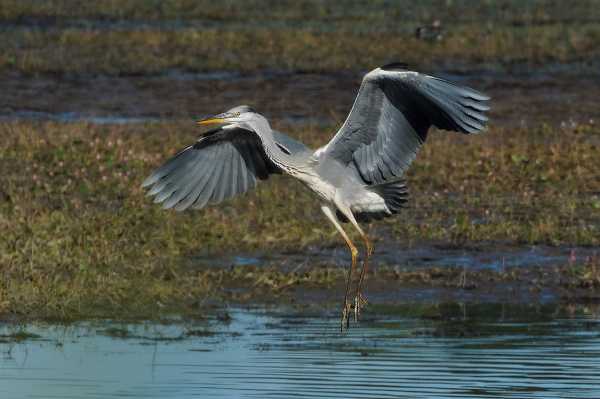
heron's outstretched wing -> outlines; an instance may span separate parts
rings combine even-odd
[[[156,204],[162,202],[165,209],[172,208],[181,211],[191,207],[197,209],[204,207],[207,203],[218,203],[255,187],[257,179],[267,179],[271,173],[280,173],[280,169],[272,163],[266,155],[260,139],[255,132],[239,128],[222,129],[218,128],[208,132],[193,145],[184,149],[152,173],[143,183],[143,187],[152,186],[147,195],[154,195]]]
[[[372,71],[364,77],[356,99],[348,117],[333,139],[322,149],[323,155],[330,156],[347,165],[353,163],[363,179],[369,184],[378,184],[403,175],[415,157],[418,150],[425,140],[430,126],[469,134],[479,132],[484,128],[487,118],[484,114],[489,108],[486,104],[488,97],[472,89],[455,85],[442,79],[406,70],[399,64],[392,64]]]

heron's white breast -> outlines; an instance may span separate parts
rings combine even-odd
[[[350,199],[350,207],[353,212],[366,213],[372,212],[377,213],[382,212],[391,213],[387,206],[386,206],[384,198],[377,193],[369,190],[365,188],[356,192]]]
[[[320,157],[327,149],[327,145],[325,145],[315,150],[313,154],[313,157],[316,159],[320,158]]]
[[[336,188],[332,184],[318,176],[317,174],[304,172],[305,171],[298,171],[292,175],[297,178],[320,197],[328,202],[333,202],[336,194]]]

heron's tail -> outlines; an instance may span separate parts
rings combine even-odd
[[[395,179],[397,180],[387,181],[382,183],[369,186],[369,189],[379,194],[384,200],[387,207],[393,214],[398,213],[401,209],[405,207],[408,200],[409,194],[405,179]]]

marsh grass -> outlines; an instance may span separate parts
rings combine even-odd
[[[507,67],[516,64],[537,68],[552,62],[577,63],[598,60],[600,32],[595,2],[584,1],[571,4],[551,2],[507,2],[501,7],[492,3],[477,4],[461,1],[448,3],[440,1],[388,3],[384,2],[332,4],[314,1],[294,2],[251,2],[231,1],[225,6],[213,2],[171,1],[160,2],[126,1],[73,2],[56,0],[44,2],[7,0],[0,9],[0,18],[13,28],[0,30],[0,70],[34,74],[56,74],[77,75],[96,74],[121,75],[156,74],[174,70],[193,72],[216,70],[251,71],[262,70],[321,71],[362,70],[393,61],[404,61],[415,67],[431,70],[480,66],[488,68],[492,66]],[[443,33],[439,40],[425,40],[414,36],[415,28],[428,25],[440,20]]]
[[[237,253],[259,249],[266,251],[301,250],[307,246],[342,245],[334,230],[323,221],[313,197],[297,183],[276,176],[241,198],[195,212],[180,213],[164,211],[145,197],[140,185],[146,175],[199,133],[187,122],[121,126],[107,125],[14,122],[1,125],[0,160],[0,313],[28,316],[71,318],[82,316],[150,316],[165,312],[197,312],[205,303],[233,296],[255,295],[257,291],[239,295],[226,287],[258,287],[278,294],[298,285],[329,286],[343,280],[343,271],[336,268],[316,268],[304,274],[257,268],[210,269],[200,267],[191,260],[194,254]],[[599,129],[592,124],[561,129],[542,126],[535,129],[492,129],[484,135],[470,137],[434,132],[407,176],[412,196],[408,210],[377,225],[390,227],[396,241],[412,246],[423,240],[443,241],[455,246],[486,241],[559,245],[600,245],[600,182],[597,178]],[[313,146],[322,145],[326,132],[315,128],[290,132]],[[587,269],[571,270],[570,280],[598,280],[591,263]]]
[[[313,72],[366,69],[398,58],[416,67],[432,70],[443,68],[459,69],[466,64],[479,66],[525,64],[532,67],[551,62],[577,62],[597,58],[600,54],[596,45],[600,38],[600,28],[595,24],[568,31],[563,27],[498,28],[488,34],[466,27],[454,29],[440,42],[428,42],[394,32],[378,32],[360,33],[340,31],[318,32],[307,30],[253,28],[246,31],[229,31],[213,28],[170,31],[154,30],[107,31],[70,28],[60,31],[45,31],[17,30],[0,32],[2,55],[0,59],[0,70],[21,72],[27,74],[51,73],[72,75],[78,74],[133,75],[162,73],[172,70],[195,72],[216,70],[251,71],[267,69]]]
[[[379,21],[394,19],[388,24],[398,27],[398,20],[405,23],[417,20],[446,19],[450,18],[457,23],[480,21],[521,25],[528,24],[571,23],[575,21],[595,22],[596,1],[592,0],[583,0],[568,4],[543,0],[533,1],[505,0],[500,4],[493,2],[474,2],[467,0],[426,0],[417,2],[402,0],[394,2],[349,0],[341,2],[325,2],[318,0],[229,0],[219,3],[208,0],[99,0],[92,2],[81,2],[69,0],[4,0],[0,15],[1,20],[18,22],[30,18],[50,18],[56,21],[63,19],[98,19],[108,21],[131,20],[192,20],[213,19],[225,21],[238,20],[246,21],[255,20],[283,20],[288,22],[296,20],[307,22],[312,19],[330,21],[349,20],[359,24],[366,21]]]

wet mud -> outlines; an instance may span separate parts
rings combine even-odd
[[[401,266],[407,270],[418,270],[434,267],[461,267],[470,270],[490,270],[500,272],[508,268],[519,267],[549,267],[568,264],[579,265],[600,255],[600,249],[591,247],[534,245],[520,246],[509,243],[476,243],[466,246],[450,245],[444,242],[432,243],[410,247],[405,247],[389,238],[385,238],[386,243],[379,243],[371,261],[375,266],[388,267]],[[351,263],[349,252],[345,246],[322,248],[313,246],[304,251],[270,252],[252,252],[236,254],[208,255],[194,255],[190,259],[200,266],[212,268],[223,268],[241,266],[271,267],[279,265],[283,271],[300,271],[310,266],[321,265],[344,268]]]
[[[362,76],[366,71],[313,74],[270,71],[246,74],[228,72],[190,73],[173,71],[162,75],[117,77],[99,76],[45,76],[31,77],[13,73],[0,75],[0,120],[29,119],[67,121],[88,121],[92,123],[139,123],[170,119],[185,120],[219,112],[238,104],[250,104],[270,118],[274,126],[283,129],[287,126],[318,127],[334,127],[343,121],[353,102]],[[600,94],[600,80],[594,72],[567,73],[564,66],[558,72],[549,67],[547,71],[500,72],[480,71],[459,74],[439,73],[435,75],[474,87],[492,96],[491,122],[496,126],[518,127],[537,126],[543,123],[560,126],[582,123],[594,123],[600,119],[600,109],[595,100]]]

